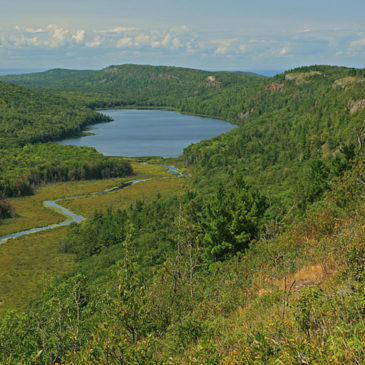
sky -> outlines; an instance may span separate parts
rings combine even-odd
[[[365,0],[168,0],[0,0],[0,69],[49,69],[54,68],[99,69],[112,65],[129,63],[179,66],[212,70],[239,70],[244,71],[285,70],[304,65],[321,64],[339,65],[361,68],[365,67]]]

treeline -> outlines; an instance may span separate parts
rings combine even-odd
[[[31,311],[23,317],[22,327],[25,331],[22,343],[16,340],[20,324],[15,313],[3,319],[0,326],[0,362],[11,358],[19,360],[27,353],[31,362],[41,360],[46,363],[62,362],[79,352],[80,359],[71,362],[83,363],[85,354],[84,347],[87,336],[92,336],[100,320],[106,323],[114,338],[114,329],[123,336],[123,355],[118,349],[110,358],[111,362],[137,362],[149,363],[155,335],[165,337],[174,326],[173,332],[181,331],[174,340],[186,343],[199,337],[203,328],[193,320],[191,329],[188,317],[186,324],[184,318],[201,296],[203,287],[199,287],[198,281],[201,277],[205,286],[206,279],[205,275],[216,263],[234,257],[236,253],[247,250],[251,242],[258,238],[263,227],[264,215],[267,204],[263,197],[240,178],[228,186],[217,188],[214,199],[210,199],[188,190],[184,195],[162,198],[158,195],[153,202],[147,204],[142,201],[138,201],[125,210],[97,212],[82,225],[72,225],[67,238],[61,245],[63,251],[76,254],[77,264],[74,271],[62,278],[33,302]],[[33,360],[34,349],[39,347],[39,332],[33,330],[41,321],[41,332],[47,337],[47,350],[42,352],[39,358]],[[92,362],[104,362],[97,354],[99,350],[92,354]],[[227,224],[224,233],[216,231]],[[174,327],[181,318],[184,324]],[[12,334],[9,327],[10,322],[14,325]],[[112,320],[117,327],[109,327]],[[120,294],[120,306],[116,305]],[[76,311],[80,318],[75,321]],[[76,337],[71,335],[74,331],[78,333]],[[60,309],[56,315],[56,308]]]
[[[85,180],[127,176],[133,173],[131,165],[122,158],[114,157],[116,158],[106,157],[98,153],[92,148],[56,145],[51,143],[45,144],[29,144],[22,147],[14,147],[6,149],[0,149],[0,195],[9,197],[16,196],[28,195],[33,193],[36,186],[43,184],[54,182]]]
[[[119,243],[121,239],[125,238],[127,222],[131,223],[134,228],[135,239],[142,254],[146,252],[147,258],[151,253],[150,248],[159,252],[155,254],[157,261],[151,261],[148,265],[153,265],[163,262],[164,250],[168,251],[167,246],[171,246],[171,241],[175,237],[166,228],[172,225],[175,217],[180,214],[178,209],[190,209],[191,217],[178,216],[180,220],[188,219],[194,222],[196,232],[200,232],[202,243],[202,256],[205,262],[223,261],[246,249],[251,241],[258,238],[268,218],[265,214],[268,204],[267,199],[253,188],[246,184],[242,177],[238,177],[231,184],[218,186],[212,196],[206,196],[193,192],[186,193],[179,202],[175,197],[168,199],[158,199],[152,204],[146,204],[142,201],[138,201],[126,211],[108,212],[96,212],[93,218],[81,225],[74,226],[71,230],[65,247],[67,252],[77,253],[78,259],[102,253],[103,249]]]

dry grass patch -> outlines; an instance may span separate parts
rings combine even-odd
[[[319,285],[330,276],[333,273],[325,272],[323,266],[318,264],[319,265],[308,265],[301,268],[295,273],[287,276],[286,279],[286,290],[295,281],[293,288],[298,289],[305,286],[314,285]],[[276,281],[275,284],[281,289],[279,290],[284,290],[285,286],[285,279]]]

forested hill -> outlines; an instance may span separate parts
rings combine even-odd
[[[349,146],[354,151],[358,151],[362,145],[365,116],[365,70],[358,70],[325,66],[313,66],[292,70],[267,80],[253,99],[248,101],[248,109],[239,127],[226,134],[209,141],[205,141],[187,148],[184,154],[187,162],[199,169],[199,174],[205,176],[200,186],[205,186],[212,178],[222,174],[222,181],[240,172],[252,183],[264,189],[266,194],[280,201],[280,205],[290,205],[294,202],[304,198],[305,193],[301,185],[304,179],[309,179],[314,161],[321,161],[323,174],[327,176],[334,171],[332,164],[334,156],[342,159],[344,155],[339,152],[343,146]]]
[[[89,90],[90,86],[96,87],[98,91],[116,92],[125,91],[130,88],[137,87],[154,83],[156,86],[160,85],[161,87],[170,85],[171,90],[174,85],[174,92],[177,92],[176,86],[192,85],[198,88],[211,75],[219,75],[223,78],[226,74],[226,84],[235,74],[238,81],[242,75],[241,81],[247,78],[253,78],[264,79],[264,76],[248,72],[231,72],[221,71],[211,72],[195,69],[177,67],[124,64],[125,65],[112,65],[98,71],[92,70],[82,70],[54,69],[43,72],[14,75],[0,76],[1,80],[6,81],[25,86],[57,90],[77,91],[81,89]],[[165,82],[162,80],[170,80]]]
[[[338,151],[345,145],[354,151],[359,148],[365,116],[365,70],[330,66],[314,66],[297,68],[271,78],[253,74],[243,74],[232,72],[212,72],[182,68],[161,66],[122,65],[108,67],[99,71],[82,71],[57,69],[33,74],[7,76],[0,78],[41,90],[51,91],[81,105],[92,107],[152,107],[171,108],[181,112],[217,117],[239,124],[240,127],[225,135],[190,147],[184,153],[185,161],[195,168],[201,188],[227,180],[227,176],[241,172],[249,182],[258,186],[275,201],[286,207],[299,200],[303,200],[303,187],[297,184],[310,174],[312,161],[320,159],[332,172],[327,175],[334,176],[331,159],[337,154],[339,159],[345,156]]]
[[[28,87],[46,89],[84,106],[167,107],[180,111],[214,116],[236,122],[240,126],[226,134],[188,147],[183,155],[191,176],[184,191],[170,196],[157,195],[153,201],[136,201],[126,209],[97,211],[84,223],[71,226],[67,236],[59,245],[62,252],[74,254],[77,262],[71,271],[46,285],[24,312],[8,312],[0,321],[0,363],[89,364],[363,364],[365,335],[365,156],[363,152],[365,109],[365,71],[340,67],[316,66],[299,68],[271,78],[233,73],[220,73],[161,67],[124,65],[110,67],[101,71],[73,71],[57,70],[35,75],[17,76],[18,83],[27,78]],[[82,155],[87,163],[77,166],[72,164],[79,149],[60,149],[53,144],[42,144],[4,149],[5,172],[20,159],[19,173],[23,174],[31,162],[29,152],[43,157],[35,171],[30,171],[28,181],[50,175],[50,181],[63,181],[63,176],[47,165],[47,157],[59,164],[67,176],[90,174],[89,157],[95,158],[86,148]],[[93,172],[102,174],[110,168],[101,161],[94,166]],[[13,215],[8,206],[3,204],[6,216]]]
[[[114,176],[124,176],[132,173],[131,166],[126,162],[116,158],[109,158],[101,155],[91,148],[77,149],[71,146],[63,146],[39,143],[46,142],[80,134],[87,125],[109,120],[111,119],[86,107],[75,104],[64,98],[53,94],[34,90],[4,82],[0,82],[0,205],[2,197],[31,194],[35,186],[49,182],[100,178]]]
[[[32,90],[19,86],[4,82],[0,82],[0,148],[11,145],[24,145],[25,143],[44,142],[61,138],[79,133],[88,125],[109,119],[102,115],[82,106],[77,105],[62,97],[53,95],[49,93]]]
[[[217,116],[235,122],[240,122],[240,113],[247,108],[246,101],[254,97],[263,84],[266,77],[255,74],[241,74],[230,72],[212,72],[183,68],[160,66],[123,65],[119,66],[111,66],[99,71],[80,71],[55,69],[46,72],[22,75],[4,76],[0,79],[33,88],[55,91],[94,108],[134,106],[145,107],[171,107],[183,112],[196,113]]]

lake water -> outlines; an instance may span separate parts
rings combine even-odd
[[[105,155],[123,156],[130,157],[152,156],[171,157],[178,157],[183,153],[183,149],[191,144],[196,143],[202,140],[211,138],[227,132],[236,127],[236,126],[221,120],[188,115],[164,110],[142,110],[120,109],[116,110],[106,110],[101,112],[110,116],[113,120],[112,122],[93,125],[90,131],[96,135],[68,139],[58,142],[59,144],[68,145],[95,147],[97,151]]]

